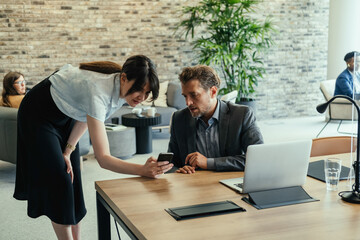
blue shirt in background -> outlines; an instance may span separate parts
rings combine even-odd
[[[352,75],[347,68],[337,77],[336,81],[335,86],[334,96],[339,95],[344,95],[348,96],[352,98],[353,96],[353,79]]]

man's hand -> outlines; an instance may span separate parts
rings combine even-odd
[[[195,168],[187,165],[183,166],[185,167],[179,168],[180,169],[176,170],[176,173],[190,174],[195,173]]]
[[[207,169],[207,158],[203,155],[198,152],[193,152],[195,153],[191,153],[186,157],[185,161],[185,164],[188,164],[194,168],[198,167],[202,169]]]

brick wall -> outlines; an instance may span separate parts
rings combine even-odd
[[[177,18],[178,10],[184,1],[172,1],[168,0],[154,1],[101,0],[85,1],[72,0],[62,1],[46,1],[3,0],[0,6],[0,73],[5,73],[10,70],[21,70],[30,81],[37,82],[65,63],[77,64],[84,61],[105,60],[115,61],[122,64],[129,55],[144,54],[150,57],[156,63],[161,80],[176,80],[181,67],[190,63],[191,47],[183,41],[173,37],[173,28]]]
[[[138,0],[134,1],[124,0],[90,0],[86,1],[72,0],[59,1],[55,0],[2,0],[0,6],[0,79],[10,70],[21,71],[33,85],[66,63],[78,64],[80,62],[100,60],[110,60],[122,64],[129,55],[144,54],[150,57],[157,65],[160,81],[176,81],[182,67],[194,64],[194,53],[189,43],[174,36],[174,26],[178,21],[181,7],[194,2],[187,0]],[[315,115],[315,106],[322,98],[319,90],[319,81],[325,79],[326,75],[327,42],[328,28],[329,0],[292,1],[280,0],[264,1],[260,8],[273,17],[280,33],[275,36],[276,44],[270,51],[265,60],[268,75],[259,83],[257,99],[257,116],[261,119]]]
[[[259,83],[257,107],[260,119],[292,117],[309,116],[316,116],[320,114],[315,109],[318,103],[322,103],[324,99],[319,89],[319,82],[326,79],[327,73],[328,26],[329,6],[329,0],[294,1],[280,0],[267,1],[267,6],[263,5],[264,11],[271,14],[278,28],[278,34],[274,37],[275,45],[270,50],[265,59],[267,74],[263,80]]]

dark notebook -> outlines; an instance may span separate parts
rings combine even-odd
[[[263,209],[282,206],[297,204],[309,202],[318,201],[318,200],[313,198],[300,186],[291,187],[276,189],[248,193],[249,197],[243,197],[242,200],[248,203],[258,209]]]
[[[237,211],[241,211],[242,212],[246,211],[244,208],[240,207],[233,202],[231,201],[220,201],[222,202],[218,202],[202,204],[186,206],[182,207],[164,209],[167,212],[173,217],[177,220],[180,220],[192,218],[208,216],[220,214],[229,213]]]
[[[324,162],[324,160],[320,160],[318,161],[317,161],[309,163],[308,173],[307,175],[321,181],[325,182]],[[341,167],[340,180],[346,180],[348,177],[350,170],[350,168],[343,166]]]

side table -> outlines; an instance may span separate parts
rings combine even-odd
[[[136,153],[141,154],[147,153],[151,153],[152,151],[152,130],[150,126],[156,125],[161,123],[161,115],[156,113],[154,117],[150,117],[146,115],[143,115],[143,117],[139,117],[135,114],[133,113],[129,113],[131,114],[126,114],[122,115],[122,123],[124,126],[135,127],[136,137]]]

